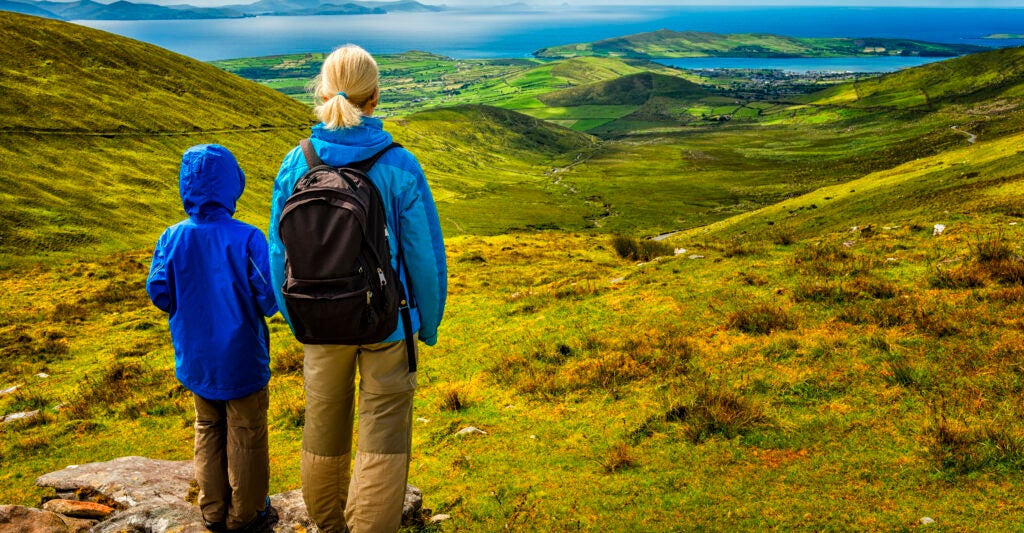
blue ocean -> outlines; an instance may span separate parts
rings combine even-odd
[[[147,42],[202,60],[327,51],[345,43],[356,43],[376,54],[421,50],[458,58],[528,57],[537,49],[557,45],[584,42],[661,29],[690,30],[723,33],[759,32],[800,37],[897,37],[928,41],[1000,47],[1024,45],[1024,41],[985,39],[988,35],[1024,33],[1024,9],[801,7],[565,7],[543,10],[451,10],[434,13],[398,13],[382,15],[295,17],[258,17],[237,19],[169,21],[75,21],[83,24]],[[877,71],[894,70],[893,65],[880,62],[858,63],[856,68]],[[813,70],[832,60],[820,60],[801,68]]]

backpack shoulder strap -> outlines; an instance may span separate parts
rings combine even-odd
[[[369,158],[345,166],[357,169],[365,173],[388,151],[394,148],[400,148],[403,146],[396,142],[392,142],[392,143]]]
[[[311,169],[315,167],[325,165],[316,153],[310,138],[300,140],[300,145],[309,169]]]
[[[400,148],[403,146],[396,142],[392,143],[369,158],[341,166],[357,169],[365,173],[388,151],[394,148]],[[316,153],[310,138],[300,140],[300,146],[304,155],[308,168],[312,169],[317,166],[323,166],[325,164]]]

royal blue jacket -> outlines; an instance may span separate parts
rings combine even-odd
[[[198,145],[187,150],[183,156],[179,177],[179,187],[185,211],[190,217],[167,229],[157,241],[146,290],[155,306],[168,313],[178,379],[188,389],[202,398],[213,400],[237,399],[261,390],[269,381],[269,337],[265,317],[278,312],[270,284],[266,237],[257,227],[232,219],[237,201],[244,189],[245,177],[234,157],[227,149],[217,145]]]
[[[443,239],[436,207],[423,172],[416,158],[406,149],[392,149],[383,155],[369,172],[369,176],[380,192],[386,213],[392,265],[399,274],[406,289],[411,307],[412,329],[426,345],[434,345],[437,340],[437,330],[443,316],[447,292],[447,269]],[[382,121],[366,116],[360,126],[341,129],[328,129],[322,124],[313,128],[311,137],[314,149],[325,164],[338,166],[367,159],[393,142],[391,135],[383,130]],[[285,276],[285,251],[279,233],[279,223],[284,204],[308,166],[300,148],[296,147],[284,159],[274,185],[269,232],[271,276],[278,304],[286,320],[291,324],[281,292]],[[398,327],[384,342],[392,342],[405,339],[401,316]],[[403,265],[397,265],[400,246]]]

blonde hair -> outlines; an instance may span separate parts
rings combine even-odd
[[[378,77],[379,73],[378,67],[372,56],[362,48],[356,45],[349,44],[336,49],[325,59],[320,73],[313,81],[313,98],[317,104],[314,110],[317,117],[329,128],[334,129],[347,128],[360,125],[364,114],[363,109],[379,95]]]

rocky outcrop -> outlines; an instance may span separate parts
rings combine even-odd
[[[70,466],[62,470],[44,475],[36,480],[36,485],[54,488],[58,499],[44,504],[50,511],[9,506],[0,507],[0,531],[45,531],[54,533],[90,531],[96,533],[133,532],[159,533],[172,532],[190,533],[207,531],[195,502],[194,470],[192,461],[167,461],[136,457],[125,457],[106,462]],[[271,503],[279,517],[273,531],[282,532],[316,531],[307,514],[300,489],[271,496]],[[422,495],[418,488],[407,486],[402,522],[415,523],[421,521]],[[101,512],[105,507],[114,510],[106,519],[99,521],[71,518],[67,513]],[[4,527],[14,523],[9,520],[18,520],[18,526]]]
[[[96,521],[72,518],[48,511],[12,505],[0,505],[0,531],[7,533],[29,533],[40,532],[69,533],[79,533],[89,531]]]
[[[19,420],[30,420],[35,418],[40,415],[40,410],[34,410],[32,411],[14,413],[6,415],[0,416],[0,424],[5,424],[13,422]]]
[[[43,505],[43,510],[63,515],[74,518],[81,518],[93,520],[104,520],[117,510],[109,506],[93,502],[62,499],[47,500]]]
[[[145,504],[171,504],[185,503],[194,472],[192,461],[173,461],[157,460],[141,457],[124,457],[105,462],[69,466],[62,470],[44,475],[36,480],[36,486],[55,488],[58,496],[67,499],[81,499],[107,504],[113,502],[115,507],[127,508]]]

